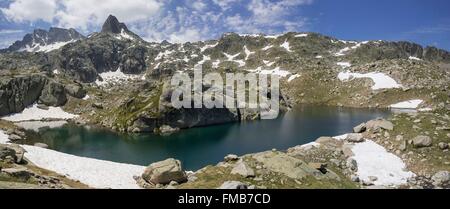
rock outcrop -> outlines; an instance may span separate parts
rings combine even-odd
[[[32,104],[38,100],[45,85],[48,79],[44,76],[40,75],[29,75],[25,76],[20,76],[12,78],[0,78],[0,115],[6,115],[12,113],[22,112],[24,108]]]
[[[169,184],[172,180],[178,183],[182,183],[187,181],[187,177],[185,172],[183,169],[180,161],[171,158],[166,160],[150,164],[146,169],[142,175],[142,179],[143,179],[148,183],[155,184],[153,185],[160,184],[164,184],[162,185]]]

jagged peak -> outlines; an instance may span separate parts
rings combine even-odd
[[[126,25],[118,20],[115,16],[111,15],[109,15],[102,27],[102,33],[111,33],[118,34],[122,32],[122,31],[129,32],[129,31]]]

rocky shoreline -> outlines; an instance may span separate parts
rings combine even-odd
[[[359,125],[354,128],[352,133],[334,137],[320,137],[315,142],[290,148],[285,151],[274,150],[241,156],[231,155],[225,156],[224,161],[214,165],[207,166],[195,172],[185,172],[180,161],[173,159],[153,163],[146,168],[138,168],[134,174],[127,177],[130,184],[122,185],[128,188],[133,184],[142,188],[153,189],[198,188],[351,188],[398,188],[402,189],[435,188],[450,188],[450,160],[448,156],[450,138],[449,131],[450,118],[447,114],[414,112],[394,114],[389,120],[381,119],[376,119]],[[58,184],[67,177],[52,177],[37,175],[22,165],[18,159],[28,162],[26,151],[18,145],[12,144],[2,145],[2,165],[1,174],[9,178],[8,182],[30,182],[24,180],[22,174],[28,179],[38,179],[38,185],[53,188],[70,188],[69,186]],[[12,130],[6,132],[5,136],[20,135],[20,131]],[[113,185],[99,188],[114,188]],[[71,179],[70,174],[63,174]],[[416,130],[418,135],[413,131],[408,129]]]

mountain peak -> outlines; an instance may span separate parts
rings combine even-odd
[[[129,31],[127,27],[124,23],[119,22],[119,21],[115,16],[111,15],[110,14],[102,27],[102,33],[111,33],[118,34],[122,32],[122,30],[125,30],[127,32]]]

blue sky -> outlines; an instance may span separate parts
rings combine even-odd
[[[444,0],[296,0],[188,0],[181,1],[169,0],[132,0],[124,4],[122,0],[93,0],[0,0],[0,48],[5,47],[14,41],[22,38],[24,34],[30,32],[35,28],[42,28],[46,29],[51,26],[70,28],[75,28],[84,34],[98,31],[108,14],[113,14],[128,25],[130,29],[149,41],[160,41],[165,39],[174,42],[192,41],[218,38],[223,32],[254,33],[261,33],[272,34],[290,31],[306,31],[317,32],[343,39],[352,40],[403,40],[416,42],[423,45],[431,45],[450,50],[450,1]]]

